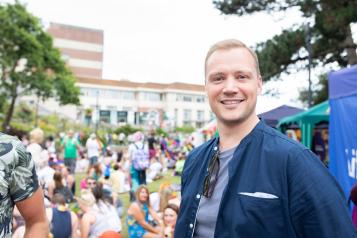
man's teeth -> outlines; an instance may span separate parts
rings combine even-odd
[[[225,100],[221,102],[224,104],[236,104],[241,102],[244,100]]]

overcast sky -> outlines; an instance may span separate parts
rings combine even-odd
[[[177,82],[204,84],[203,62],[206,52],[211,45],[217,41],[227,38],[238,38],[250,46],[263,41],[282,31],[293,23],[301,21],[298,12],[291,11],[279,16],[273,16],[265,14],[256,14],[252,16],[242,17],[221,15],[214,7],[211,0],[88,0],[21,0],[27,7],[30,12],[41,19],[46,27],[50,22],[54,22],[104,30],[104,53],[103,78],[116,80],[125,79],[133,81],[166,83]],[[281,93],[279,97],[264,96],[259,99],[257,111],[262,112],[283,104],[294,106],[302,106],[297,102],[298,88],[307,85],[307,73],[303,72],[298,75],[291,76],[287,82],[271,83],[266,84],[265,88],[275,88]]]

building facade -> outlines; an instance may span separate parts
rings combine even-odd
[[[101,80],[78,78],[78,85],[82,93],[81,100],[82,107],[77,108],[77,120],[86,122],[87,124],[100,122],[115,125],[120,125],[129,124],[138,126],[151,128],[156,127],[170,128],[181,127],[185,125],[189,125],[197,128],[201,127],[211,119],[211,115],[205,95],[204,86],[181,83],[162,84],[158,83],[140,83],[121,80]]]
[[[51,23],[47,31],[54,38],[54,46],[58,48],[61,51],[63,59],[65,60],[75,76],[80,77],[96,78],[100,79],[102,78],[103,60],[103,49],[104,35],[102,30],[99,30],[86,28],[55,23]]]
[[[92,29],[55,23],[51,23],[48,32],[54,38],[54,46],[60,50],[63,58],[67,63],[77,80],[77,86],[80,88],[81,94],[80,98],[81,106],[60,106],[55,100],[51,99],[41,103],[41,107],[54,113],[59,113],[79,122],[91,125],[105,124],[117,126],[128,124],[135,126],[150,128],[159,127],[170,129],[187,125],[197,128],[199,128],[212,119],[212,113],[211,113],[206,99],[203,85],[198,85],[182,83],[172,83],[168,84],[131,82],[126,80],[108,80],[102,79],[103,54],[103,31]],[[28,98],[27,100],[34,102],[37,100]]]
[[[131,82],[126,80],[110,80],[87,78],[78,78],[77,85],[80,89],[81,93],[80,100],[81,106],[75,106],[71,105],[65,106],[60,106],[57,101],[50,99],[44,102],[40,102],[40,106],[53,113],[57,113],[89,126],[102,125],[120,126],[128,124],[149,129],[159,127],[170,130],[176,127],[189,126],[196,128],[200,128],[210,121],[213,117],[207,102],[203,85],[198,85],[182,83],[172,83],[168,84]],[[32,98],[27,98],[28,102]]]

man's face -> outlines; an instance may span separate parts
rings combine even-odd
[[[257,100],[257,95],[261,92],[262,84],[260,75],[258,75],[256,65],[253,57],[247,49],[241,48],[235,48],[227,50],[220,50],[216,51],[208,58],[206,66],[206,83],[205,87],[211,109],[215,114],[219,122],[226,124],[232,124],[241,123],[253,118],[255,115],[255,108]]]

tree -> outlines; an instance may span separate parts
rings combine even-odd
[[[336,63],[341,67],[357,64],[356,45],[353,41],[350,24],[357,22],[357,0],[291,0],[258,0],[254,1],[244,0],[222,0],[220,1],[213,1],[216,7],[224,14],[235,14],[239,16],[260,12],[274,13],[288,10],[294,8],[300,11],[308,24],[302,24],[293,26],[289,29],[285,29],[282,33],[264,42],[257,44],[256,48],[264,81],[268,81],[272,79],[277,79],[283,72],[288,74],[293,72],[300,68],[306,68],[308,65],[308,59],[307,38],[311,43],[311,48],[312,66],[322,65],[326,65],[330,63]]]
[[[58,49],[54,48],[51,36],[44,31],[40,23],[39,19],[27,12],[26,7],[17,2],[13,4],[0,5],[0,81],[0,97],[6,97],[9,101],[9,106],[2,125],[3,131],[7,131],[14,111],[14,108],[17,98],[24,95],[36,95],[39,99],[44,100],[53,97],[57,99],[61,105],[70,104],[79,104],[79,88],[75,86],[75,79],[63,60]]]
[[[328,82],[327,75],[325,74],[321,75],[320,74],[318,82],[316,84],[312,85],[312,105],[316,105],[325,101],[328,99]],[[303,89],[305,90],[300,91],[299,100],[306,104],[307,104],[308,100],[308,90],[307,90]]]

